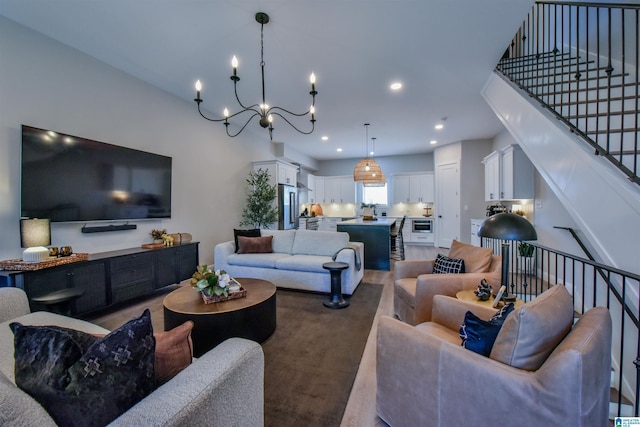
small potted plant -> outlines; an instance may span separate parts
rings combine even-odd
[[[520,242],[517,247],[519,258],[519,270],[522,272],[529,272],[531,271],[533,256],[535,251],[535,247],[531,244],[524,242]]]
[[[167,230],[165,229],[152,229],[152,231],[148,234],[150,234],[155,244],[156,243],[162,243],[164,242],[163,237],[163,235],[166,235]]]

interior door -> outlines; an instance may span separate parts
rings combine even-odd
[[[460,240],[460,194],[459,196],[460,187],[459,162],[437,165],[436,174],[437,172],[436,180],[437,192],[436,196],[437,200],[435,208],[436,212],[436,246],[441,247],[449,248],[453,239]]]

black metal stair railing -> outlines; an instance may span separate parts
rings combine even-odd
[[[594,148],[595,154],[605,157],[619,168],[633,182],[640,184],[640,135],[638,131],[640,109],[640,4],[565,2],[539,2],[534,5],[499,62],[496,69],[533,97]]]
[[[581,314],[596,306],[606,306],[610,311],[613,326],[612,357],[615,374],[616,391],[612,393],[615,403],[609,406],[616,416],[633,416],[638,417],[640,406],[640,342],[638,312],[638,291],[640,287],[640,275],[617,269],[594,261],[556,250],[531,242],[525,242],[534,247],[533,253],[526,257],[519,255],[519,245],[524,242],[486,238],[482,238],[482,247],[491,247],[495,254],[501,254],[502,243],[510,244],[509,263],[511,267],[507,281],[510,293],[527,302],[533,299],[553,285],[564,285],[572,296],[576,313]],[[625,398],[630,399],[628,407],[623,408]]]

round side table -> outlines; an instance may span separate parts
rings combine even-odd
[[[331,279],[331,293],[329,299],[324,301],[323,305],[332,309],[336,309],[348,307],[350,303],[343,299],[341,284],[341,274],[343,270],[348,269],[349,265],[347,263],[339,262],[329,262],[323,264],[323,268],[330,271]]]

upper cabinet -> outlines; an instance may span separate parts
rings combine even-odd
[[[434,173],[414,173],[412,174],[398,174],[393,176],[393,203],[426,203],[434,201]]]
[[[324,177],[324,203],[350,203],[354,204],[356,199],[355,194],[355,185],[352,177],[350,176],[343,177],[337,176],[331,177]]]
[[[298,167],[293,164],[278,160],[268,161],[254,162],[253,165],[254,170],[258,170],[259,168],[268,170],[270,175],[270,182],[272,185],[277,184],[283,184],[295,186],[297,185],[297,177]]]
[[[492,153],[483,159],[483,163],[485,168],[485,201],[491,201],[525,199],[534,199],[534,168],[532,164],[525,154],[518,145],[509,145],[503,149]]]

